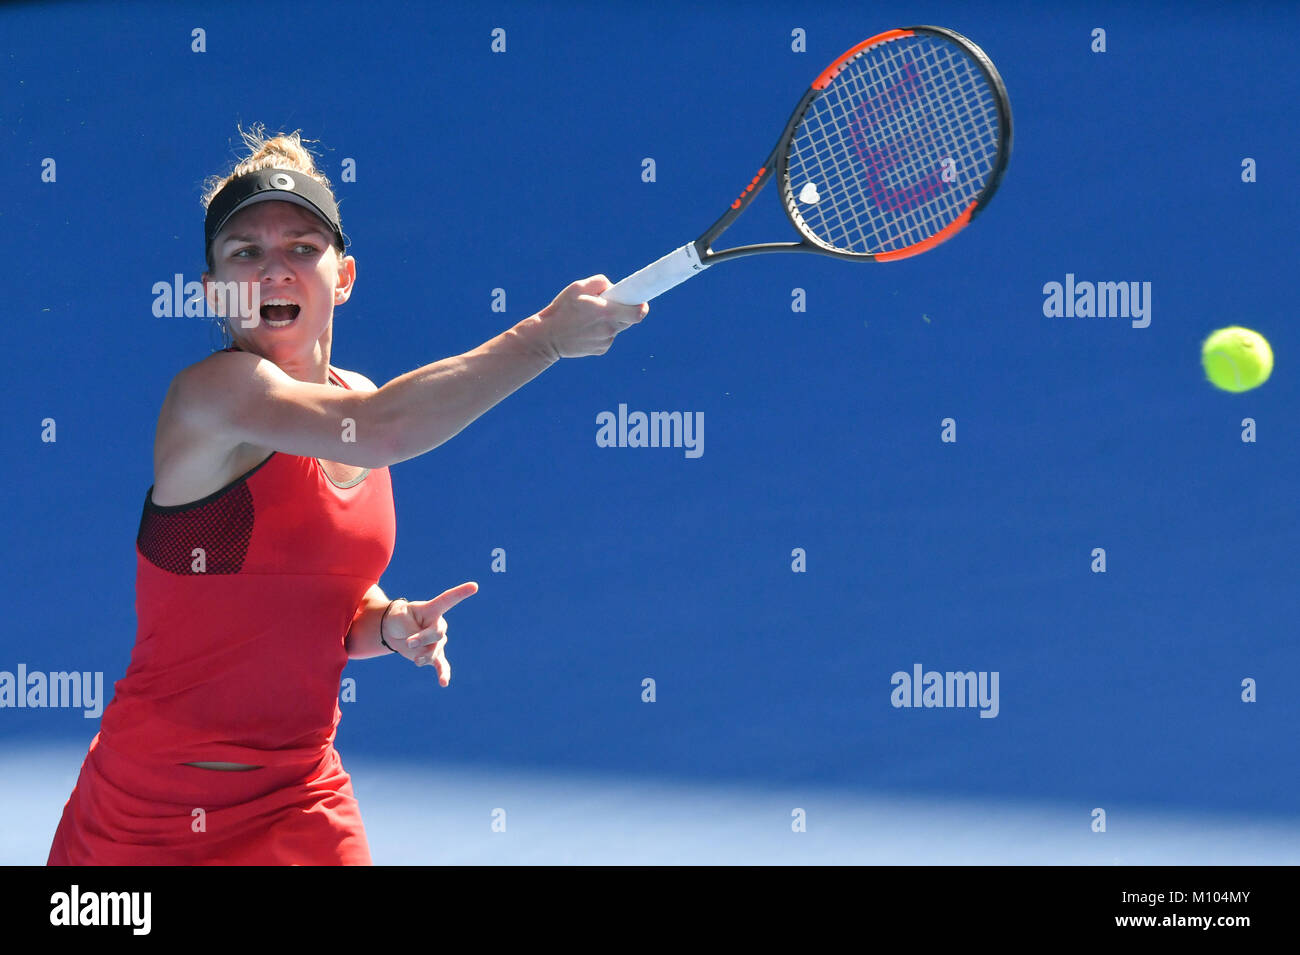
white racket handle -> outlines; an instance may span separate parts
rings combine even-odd
[[[709,263],[701,263],[693,241],[677,249],[613,285],[602,295],[605,299],[621,304],[634,305],[651,300],[709,267]]]

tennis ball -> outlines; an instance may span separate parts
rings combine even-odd
[[[1259,386],[1267,380],[1273,368],[1274,358],[1270,345],[1265,338],[1255,331],[1237,326],[1231,326],[1214,331],[1203,343],[1202,360],[1208,379],[1218,388],[1231,392],[1243,392]]]

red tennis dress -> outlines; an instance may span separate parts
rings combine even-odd
[[[48,865],[371,864],[369,847],[351,782],[333,745],[340,718],[340,676],[348,660],[344,641],[366,591],[379,580],[394,553],[395,512],[388,468],[370,470],[346,487],[335,484],[316,459],[275,452],[245,474],[199,501],[173,506],[156,506],[148,489],[137,539],[136,638],[129,667],[115,688],[66,805],[49,854]],[[222,771],[183,765],[200,761],[222,761],[261,766],[256,770]],[[349,387],[330,369],[333,383]]]

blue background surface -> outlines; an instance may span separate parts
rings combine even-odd
[[[616,280],[699,234],[748,182],[802,91],[832,58],[867,35],[920,22],[950,26],[979,43],[999,67],[1012,100],[1016,146],[998,196],[971,228],[934,251],[899,263],[858,266],[814,256],[771,256],[723,265],[668,293],[602,357],[563,361],[435,451],[393,467],[399,538],[384,590],[421,599],[473,578],[482,590],[449,613],[453,685],[395,659],[351,662],[359,700],[344,705],[339,752],[400,767],[839,792],[851,798],[1010,801],[1067,807],[1044,831],[1088,835],[1089,813],[1208,813],[1285,826],[1272,849],[1297,860],[1297,471],[1294,282],[1297,245],[1295,5],[945,4],[651,4],[344,5],[28,4],[0,10],[0,255],[5,263],[5,445],[11,462],[0,670],[103,670],[108,686],[125,672],[134,636],[134,547],[159,407],[171,377],[213,350],[208,322],[152,317],[153,283],[203,271],[201,183],[234,161],[238,121],[310,136],[338,195],[359,278],[351,301],[336,312],[333,363],[383,382],[479,344],[546,305],[569,281],[601,272]],[[1237,323],[1264,333],[1278,357],[1272,380],[1244,396],[1215,391],[1203,378],[1198,347],[1210,330]],[[1000,672],[1000,711],[892,708],[890,675],[920,662],[926,669]],[[704,451],[596,447],[596,414],[628,409],[704,412]],[[1043,316],[1044,283],[1077,280],[1151,282],[1152,322]],[[83,752],[99,724],[72,710],[0,710],[0,749],[63,745]],[[760,196],[723,244],[790,238],[774,192]],[[6,825],[37,831],[26,861],[41,862],[80,758],[74,754],[60,801]],[[366,778],[353,768],[367,826],[378,845],[386,820],[367,810]],[[207,53],[190,53],[191,28],[207,29]],[[1242,679],[1258,680],[1259,702],[1240,701]],[[57,419],[58,443],[40,442],[43,418]],[[507,29],[507,52],[490,52],[492,28]],[[1092,28],[1107,29],[1107,52],[1090,52]],[[791,29],[807,30],[807,53],[791,52]],[[1241,182],[1243,158],[1257,160],[1259,182]],[[657,680],[657,703],[640,702],[643,678]],[[57,159],[57,183],[40,181],[44,157]],[[1257,421],[1258,442],[1240,441],[1242,418]],[[490,572],[495,547],[507,550],[508,573]],[[343,158],[356,160],[357,182],[339,182]],[[807,550],[807,573],[790,571],[794,547]],[[793,288],[807,289],[807,312],[791,312]],[[508,312],[491,311],[492,289],[506,289]],[[657,182],[641,182],[642,158],[656,160]],[[957,443],[939,440],[946,417],[957,420]],[[1106,548],[1107,573],[1089,570],[1096,547]]]

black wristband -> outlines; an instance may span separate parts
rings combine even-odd
[[[381,644],[393,652],[399,652],[385,642],[382,630],[384,621],[393,604],[399,600],[403,600],[406,598],[394,598],[385,609],[384,613],[381,617],[379,628],[379,636]]]

